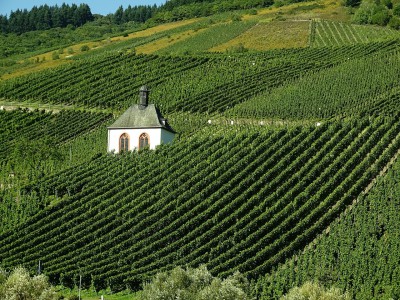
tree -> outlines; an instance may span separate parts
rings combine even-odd
[[[114,23],[119,24],[123,23],[122,22],[124,11],[122,6],[120,6],[114,14]]]
[[[398,16],[396,17],[400,17],[400,3],[396,3],[393,8],[393,15]]]
[[[196,269],[187,268],[186,271],[180,267],[175,268],[169,272],[158,273],[150,283],[145,283],[141,299],[146,300],[177,299],[186,300],[245,300],[249,299],[249,282],[243,275],[238,272],[223,280],[212,276],[204,265]]]
[[[372,22],[372,17],[378,9],[378,5],[374,2],[370,1],[363,1],[360,6],[359,8],[354,15],[353,20],[355,23],[362,24],[371,24]]]
[[[359,6],[361,2],[361,0],[345,0],[344,3],[345,6],[354,7]]]
[[[7,33],[8,31],[8,20],[6,16],[4,16],[0,15],[0,29],[3,34]]]
[[[47,5],[43,5],[45,6],[40,6],[37,11],[37,25],[36,30],[46,30],[52,28],[52,19],[50,7]]]
[[[2,32],[5,33],[11,32],[20,34],[25,32],[37,30],[44,30],[57,27],[67,27],[68,25],[81,26],[87,22],[95,20],[90,10],[90,7],[86,4],[82,4],[78,7],[76,4],[68,5],[63,3],[61,7],[44,5],[38,7],[35,6],[29,11],[25,9],[21,10],[11,11],[9,18],[0,15],[0,24]]]
[[[388,25],[392,28],[397,30],[400,29],[400,18],[396,16],[392,16],[392,17],[389,22]]]
[[[362,2],[359,8],[354,15],[353,21],[359,24],[375,24],[383,26],[389,22],[390,18],[388,9],[385,5],[368,0]]]
[[[331,288],[327,290],[322,286],[319,283],[307,282],[300,287],[295,287],[288,292],[288,294],[284,295],[280,300],[350,300],[351,298],[349,294],[345,293],[344,294],[337,288]]]
[[[48,282],[47,277],[40,275],[32,277],[31,278],[27,270],[21,267],[18,267],[7,277],[4,272],[0,270],[0,299],[5,300],[15,300],[19,299],[30,300],[53,300],[58,299],[57,294]]]
[[[84,4],[80,4],[80,6],[79,7],[75,6],[76,7],[73,13],[72,17],[72,21],[73,25],[77,27],[81,26],[87,22],[89,21],[93,21],[93,16],[88,5]]]
[[[383,26],[387,25],[390,19],[390,17],[388,9],[385,7],[382,8],[382,9],[378,11],[372,16],[371,20],[372,24],[376,24],[378,25]]]
[[[10,33],[11,32],[20,33],[18,34],[22,33],[22,11],[18,9],[15,12],[11,11],[8,24],[9,28]]]

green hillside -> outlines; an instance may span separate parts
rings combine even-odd
[[[124,109],[136,101],[138,88],[146,82],[152,91],[152,100],[167,113],[175,111],[221,113],[235,105],[250,99],[249,106],[254,109],[269,110],[255,103],[259,99],[262,103],[266,92],[280,86],[276,91],[280,96],[282,90],[291,93],[292,85],[284,84],[303,76],[302,81],[309,81],[312,86],[318,76],[321,94],[325,93],[328,101],[332,94],[326,94],[326,89],[334,84],[338,86],[344,84],[351,90],[361,85],[363,89],[357,97],[363,97],[363,92],[374,100],[393,86],[398,72],[397,51],[400,44],[396,39],[383,42],[377,42],[334,48],[298,49],[245,54],[228,55],[210,54],[191,56],[182,56],[142,55],[115,53],[104,53],[77,60],[67,65],[57,68],[11,79],[0,85],[0,97],[12,100],[57,104],[75,105],[94,108]],[[361,68],[373,67],[373,61],[378,61],[381,73],[376,74],[368,70],[370,77],[364,80],[357,80],[352,76],[357,72],[362,79],[364,73],[357,71]],[[286,118],[291,112],[286,109],[282,112],[278,111],[264,115],[257,112],[251,112],[250,117],[273,117]],[[336,107],[326,107],[321,114],[311,117],[328,117],[339,113]],[[353,110],[355,105],[348,99],[343,100],[338,97],[338,105],[343,106],[344,110]],[[327,80],[328,76],[334,77],[336,81]],[[300,92],[305,98],[309,98],[307,93]],[[383,61],[379,61],[382,56],[388,57]],[[305,111],[311,109],[305,103]],[[262,94],[261,99],[252,97]],[[310,74],[310,79],[305,78],[305,74]],[[368,61],[363,61],[364,57],[370,57]],[[385,69],[393,71],[386,74]],[[308,88],[300,82],[302,88]],[[246,110],[246,104],[240,107]],[[387,76],[382,78],[382,72]],[[369,86],[373,81],[375,86]],[[394,88],[393,93],[398,94]],[[335,88],[340,92],[341,88]]]
[[[400,144],[398,121],[393,119],[372,121],[327,124],[319,126],[274,130],[262,127],[207,129],[184,141],[160,148],[156,151],[118,156],[103,155],[90,163],[49,177],[24,190],[27,196],[35,193],[37,198],[47,202],[46,197],[61,197],[61,201],[40,212],[23,224],[14,228],[15,234],[5,233],[2,237],[3,245],[0,249],[2,263],[7,266],[23,264],[34,268],[38,260],[43,261],[46,272],[52,279],[69,286],[81,271],[88,286],[93,278],[96,289],[110,285],[114,291],[126,285],[136,290],[142,280],[156,271],[178,264],[184,265],[206,263],[212,272],[222,275],[237,269],[254,278],[270,270],[272,266],[290,256],[293,251],[303,247],[334,219],[366,186],[392,156]]]
[[[258,283],[258,298],[263,299],[269,299],[274,298],[286,292],[289,287],[308,280],[318,280],[328,285],[335,285],[352,292],[353,299],[397,299],[400,294],[400,263],[398,254],[400,250],[398,225],[400,221],[398,209],[400,165],[398,159],[387,175],[379,179],[375,187],[366,195],[360,196],[355,204],[339,219],[331,225],[325,236],[319,238],[302,252],[300,252],[265,278],[261,278]]]
[[[252,292],[256,299],[278,299],[292,287],[313,280],[348,291],[355,299],[399,299],[398,220],[398,179],[400,139],[399,33],[391,29],[349,24],[346,10],[336,2],[318,1],[215,14],[207,17],[154,26],[105,41],[88,41],[88,51],[77,51],[83,44],[71,45],[71,55],[44,62],[35,59],[28,65],[4,66],[4,75],[0,83],[0,267],[7,269],[23,264],[34,274],[39,262],[52,283],[74,288],[81,277],[84,288],[120,290],[139,290],[144,282],[157,273],[179,266],[197,267],[204,263],[214,276],[226,277],[238,270],[252,280]],[[171,144],[159,146],[156,150],[144,150],[121,154],[107,153],[107,126],[138,100],[138,89],[145,84],[151,89],[150,102],[155,104],[178,134]],[[185,6],[175,5],[172,11],[179,14],[179,8],[201,6],[196,1]]]
[[[335,22],[323,20],[313,20],[311,24],[311,31],[310,38],[311,46],[316,47],[337,46],[348,45],[356,43],[366,43],[376,41],[395,39],[400,37],[399,31],[394,29],[378,27],[371,27],[359,25],[348,24],[341,22]]]

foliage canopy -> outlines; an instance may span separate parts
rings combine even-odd
[[[21,267],[16,267],[8,277],[5,272],[0,269],[0,299],[5,300],[54,300],[59,299],[53,287],[49,283],[47,278],[43,275],[39,275],[31,277],[27,270]]]
[[[249,282],[243,275],[237,272],[227,278],[222,280],[212,276],[204,265],[196,269],[176,267],[172,271],[159,273],[153,278],[151,282],[144,284],[142,296],[141,300],[158,300],[171,299],[194,300],[249,300]]]

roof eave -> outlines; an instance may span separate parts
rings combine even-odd
[[[150,126],[146,127],[107,127],[107,129],[116,129],[114,130],[121,129],[164,129],[172,133],[177,133],[172,129],[171,129],[161,126]]]

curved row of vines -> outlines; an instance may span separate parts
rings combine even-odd
[[[147,84],[152,90],[151,101],[160,107],[164,114],[177,111],[209,113],[223,112],[236,105],[310,73],[316,73],[352,60],[376,54],[383,55],[397,50],[399,42],[395,40],[333,48],[315,48],[274,51],[236,55],[214,54],[194,56],[176,56],[140,55],[110,52],[82,59],[55,69],[45,71],[4,81],[0,85],[0,97],[12,100],[104,108],[110,108],[114,110],[122,110],[137,102],[137,92],[140,86]]]

